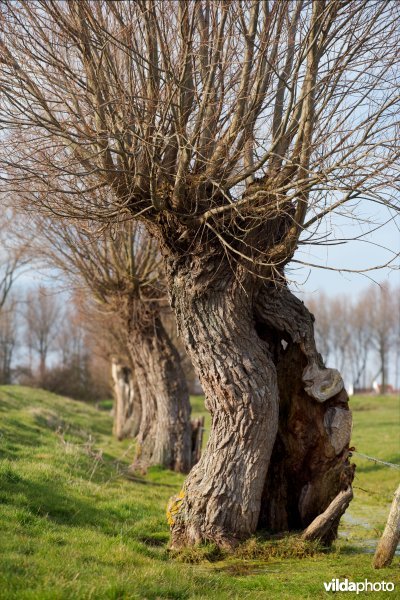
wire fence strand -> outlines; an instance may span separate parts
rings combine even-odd
[[[352,454],[355,454],[361,457],[371,461],[375,463],[381,464],[397,470],[400,470],[400,465],[398,464],[393,463],[381,460],[376,458],[357,451],[352,451]]]

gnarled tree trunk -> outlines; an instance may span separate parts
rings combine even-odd
[[[326,368],[315,346],[312,316],[303,304],[285,287],[264,286],[256,307],[256,317],[260,334],[267,340],[272,351],[277,370],[280,404],[279,428],[264,489],[258,528],[274,532],[305,529],[318,515],[324,512],[340,491],[349,489],[354,476],[354,467],[349,464],[349,446],[352,424],[351,413],[348,406],[348,398],[339,371]],[[322,543],[329,544],[335,539],[341,514],[338,515],[320,537]]]
[[[337,371],[325,368],[315,348],[312,318],[301,302],[290,293],[286,287],[254,283],[253,288],[245,281],[223,272],[221,259],[212,266],[210,258],[205,266],[194,263],[188,268],[172,260],[167,261],[171,297],[180,330],[205,393],[207,406],[212,416],[212,426],[206,450],[188,477],[181,493],[170,502],[169,511],[173,548],[209,540],[223,546],[232,546],[261,528],[275,532],[302,529],[327,508],[339,491],[348,487],[353,477],[353,469],[348,462],[351,419],[342,379]],[[338,519],[324,536],[324,542],[329,543],[336,535]]]
[[[215,283],[202,289],[190,271],[186,271],[175,266],[169,271],[172,303],[176,312],[178,325],[205,393],[206,405],[212,416],[212,426],[206,449],[186,480],[183,492],[170,507],[170,522],[172,526],[172,545],[176,547],[198,543],[204,540],[214,541],[223,546],[232,546],[255,531],[258,521],[263,487],[278,426],[278,391],[276,369],[266,343],[258,335],[255,328],[251,301],[241,286],[230,273],[221,274]]]
[[[142,417],[137,439],[137,454],[134,467],[144,469],[151,465],[160,465],[179,472],[187,473],[191,466],[191,431],[190,414],[191,410],[187,386],[179,355],[169,338],[159,316],[155,314],[149,323],[136,321],[133,325],[128,344],[142,403]]]
[[[123,364],[118,359],[113,359],[111,372],[114,384],[114,395],[115,399],[114,408],[114,421],[113,432],[117,439],[121,440],[128,437],[135,437],[138,433],[141,421],[142,407],[139,391],[133,377],[131,369]]]

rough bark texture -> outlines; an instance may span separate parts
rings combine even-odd
[[[351,413],[348,407],[348,399],[340,375],[335,369],[326,369],[314,344],[313,318],[304,305],[286,288],[277,289],[266,286],[260,296],[256,311],[260,334],[269,341],[277,368],[280,404],[279,428],[264,489],[258,528],[274,532],[305,529],[317,516],[324,512],[340,491],[350,488],[354,475],[354,467],[349,462],[349,445],[351,434]],[[322,543],[329,544],[335,539],[341,514],[338,513],[321,536]]]
[[[303,304],[284,287],[257,284],[252,287],[225,274],[220,264],[209,259],[202,264],[196,257],[190,267],[167,260],[171,297],[179,328],[205,393],[206,405],[212,416],[212,425],[208,444],[199,462],[190,473],[180,494],[171,501],[169,511],[173,547],[195,544],[207,539],[223,546],[232,546],[261,528],[274,532],[303,529],[325,510],[341,490],[350,487],[354,470],[348,462],[351,419],[342,379],[336,370],[325,368],[315,347],[312,317]],[[328,544],[336,535],[340,515],[323,536]]]
[[[131,369],[116,359],[112,360],[112,376],[114,384],[114,395],[115,399],[114,408],[114,421],[113,432],[119,441],[129,437],[135,437],[139,431],[142,409],[139,391],[134,382]]]
[[[159,317],[157,315],[148,326],[138,336],[138,328],[143,326],[139,323],[135,323],[135,334],[130,337],[129,348],[134,366],[136,379],[142,401],[142,417],[140,429],[137,438],[137,452],[135,467],[144,469],[151,465],[160,465],[179,472],[187,473],[191,466],[191,442],[190,405],[188,391],[178,352],[171,342]]]
[[[278,425],[278,392],[276,370],[266,343],[259,337],[254,326],[251,300],[237,281],[220,273],[212,285],[201,286],[201,281],[196,279],[195,267],[181,270],[176,263],[169,270],[171,297],[180,332],[184,340],[205,393],[206,405],[212,416],[212,424],[207,447],[187,479],[182,493],[170,504],[169,511],[173,547],[195,544],[209,539],[223,546],[231,546],[255,532],[258,520],[263,486]],[[202,273],[205,269],[218,274],[218,263],[200,266]]]
[[[385,529],[380,540],[375,553],[373,563],[373,567],[377,569],[389,566],[391,563],[397,547],[400,541],[400,485],[395,493],[388,518]]]

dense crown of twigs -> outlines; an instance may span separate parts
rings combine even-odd
[[[63,273],[71,284],[87,291],[97,309],[108,314],[109,318],[117,314],[125,328],[129,322],[133,323],[139,318],[142,325],[153,325],[154,311],[158,314],[167,306],[165,285],[158,248],[155,240],[149,237],[141,225],[132,220],[119,222],[100,228],[91,221],[74,220],[69,222],[43,211],[33,215],[26,225],[27,232],[31,239],[32,252],[48,266],[49,265]]]
[[[0,45],[1,125],[3,129],[2,186],[8,191],[28,194],[58,213],[71,217],[110,220],[126,213],[147,221],[154,230],[163,231],[171,245],[188,249],[198,240],[211,239],[245,264],[282,265],[291,259],[300,240],[325,239],[326,229],[318,233],[319,222],[335,210],[352,217],[360,203],[368,200],[386,205],[390,214],[398,210],[399,165],[399,2],[391,0],[263,0],[111,1],[101,0],[13,2],[5,0],[1,10],[2,30]],[[108,203],[95,201],[100,189],[110,190]]]

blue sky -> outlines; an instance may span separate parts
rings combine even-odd
[[[393,222],[368,236],[364,241],[350,241],[345,244],[336,246],[302,246],[298,251],[295,257],[299,260],[330,267],[336,267],[344,269],[363,269],[386,263],[392,256],[391,252],[400,252],[400,231]],[[400,271],[388,268],[371,271],[364,274],[330,270],[322,268],[308,267],[292,263],[287,274],[297,295],[317,294],[322,291],[329,295],[358,293],[366,287],[373,281],[379,282],[388,281],[394,286],[400,286]],[[26,288],[41,282],[55,286],[54,277],[46,277],[45,271],[38,272],[33,267],[18,280],[18,288]],[[358,231],[358,227],[353,224],[354,231]]]
[[[400,223],[393,220],[380,228],[367,235],[361,241],[350,241],[344,244],[329,246],[301,246],[294,257],[298,260],[338,269],[361,270],[384,264],[393,258],[393,253],[400,253]],[[388,281],[394,286],[400,286],[399,257],[392,263],[398,269],[388,268],[379,269],[363,273],[352,273],[305,266],[293,263],[287,274],[294,288],[298,294],[316,294],[322,290],[329,295],[358,293],[373,281],[378,282]],[[367,230],[368,227],[354,221],[346,220],[336,217],[336,222],[333,222],[333,237],[352,238]],[[374,216],[375,220],[383,222],[389,217],[386,209],[379,209]]]

